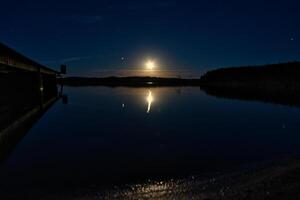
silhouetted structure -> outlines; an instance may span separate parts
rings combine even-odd
[[[51,69],[36,62],[28,58],[14,50],[5,45],[1,43],[0,44],[0,66],[1,72],[10,72],[18,70],[21,70],[33,72],[38,72],[44,74],[54,75],[59,74],[59,72]]]
[[[59,72],[46,67],[26,57],[6,46],[0,43],[0,90],[2,93],[0,99],[0,163],[14,146],[24,135],[26,131],[43,113],[57,98],[57,87],[56,76]]]
[[[45,91],[45,90],[54,92],[57,90],[56,85],[56,76],[59,72],[51,69],[36,62],[26,57],[5,45],[0,43],[0,77],[1,81],[5,82],[7,88],[15,88],[22,87],[22,90],[36,90],[36,89],[40,90]],[[29,85],[32,88],[28,88]]]

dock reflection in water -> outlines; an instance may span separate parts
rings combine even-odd
[[[47,87],[45,91],[44,88],[38,88],[36,84],[26,83],[15,85],[10,85],[10,87],[7,87],[9,84],[1,79],[0,84],[1,82],[2,88],[1,86],[2,91],[5,95],[0,98],[0,163],[2,163],[7,157],[14,148],[26,134],[29,130],[43,115],[54,103],[58,99],[57,90],[54,90],[55,84],[49,91]],[[6,89],[2,86],[6,84]]]

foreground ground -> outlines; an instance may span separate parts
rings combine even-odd
[[[257,200],[264,199],[280,199],[287,200],[300,199],[300,158],[294,158],[278,162],[236,172],[207,178],[191,177],[187,179],[160,181],[151,181],[141,184],[136,184],[119,187],[115,187],[112,189],[100,190],[96,186],[82,191],[75,191],[68,195],[58,195],[46,197],[42,199],[74,199],[79,200],[102,199],[129,199],[133,200],[140,199],[159,199],[163,200],[180,199],[189,200],[193,199],[206,200],[215,200],[224,199],[222,200],[245,199]]]

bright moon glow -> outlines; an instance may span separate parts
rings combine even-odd
[[[149,70],[154,70],[152,69],[156,67],[156,66],[154,61],[150,60],[145,63],[145,67]]]
[[[154,100],[154,99],[150,90],[149,90],[148,94],[147,99],[146,99],[148,104],[147,113],[150,113],[151,107],[151,105]]]

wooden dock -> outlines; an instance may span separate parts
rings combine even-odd
[[[0,72],[6,72],[6,73],[10,72],[19,71],[18,70],[30,72],[36,72],[44,74],[53,75],[57,75],[61,73],[48,67],[44,66],[21,54],[7,46],[1,43],[0,44]]]

